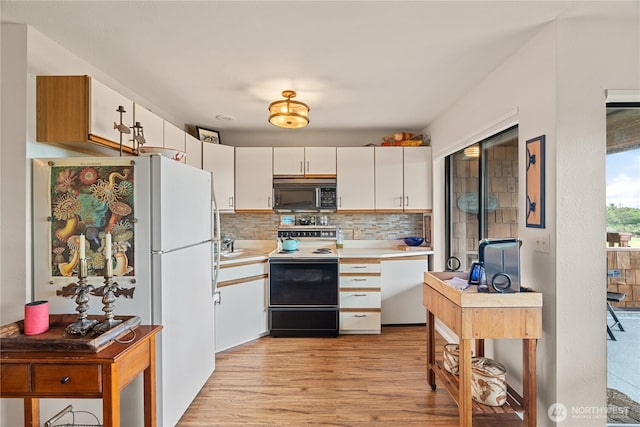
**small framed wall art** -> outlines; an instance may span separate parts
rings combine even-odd
[[[534,228],[545,228],[545,135],[542,135],[526,141],[526,226]]]
[[[215,130],[205,128],[197,126],[196,127],[197,138],[202,142],[206,143],[221,144],[220,136],[219,132]]]
[[[295,215],[280,215],[280,225],[282,226],[291,225],[295,225]]]

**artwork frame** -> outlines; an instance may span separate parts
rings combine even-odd
[[[295,225],[295,215],[291,215],[288,214],[284,215],[280,215],[280,225],[283,226],[290,226]]]
[[[206,143],[221,144],[220,134],[219,131],[202,127],[196,126],[196,136],[201,142]]]
[[[541,135],[526,141],[526,227],[545,229],[545,135]]]

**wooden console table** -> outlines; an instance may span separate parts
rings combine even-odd
[[[524,412],[524,422],[526,426],[536,427],[536,340],[542,336],[542,293],[526,292],[503,294],[478,293],[476,285],[461,291],[443,282],[457,276],[466,278],[466,273],[446,272],[424,272],[423,303],[427,310],[427,353],[428,361],[427,374],[432,390],[436,390],[436,374],[459,405],[460,427],[472,427],[472,413],[499,413]],[[471,362],[472,358],[471,341],[475,340],[477,356],[484,356],[484,339],[517,339],[522,339],[523,351],[523,397],[519,396],[512,388],[508,387],[507,403],[500,407],[487,406],[473,401],[471,393]],[[459,336],[459,376],[449,374],[435,359],[435,318],[439,319]]]
[[[40,427],[39,412],[39,398],[103,398],[103,426],[108,427],[120,427],[120,391],[142,372],[144,379],[144,419],[145,427],[155,427],[157,423],[156,418],[156,334],[163,328],[159,326],[141,325],[135,329],[136,337],[132,342],[126,344],[115,342],[100,352],[94,353],[30,351],[12,352],[3,352],[0,356],[0,398],[24,398],[25,427]],[[126,340],[129,336],[125,336],[121,339]]]

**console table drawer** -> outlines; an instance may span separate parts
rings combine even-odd
[[[2,391],[6,393],[23,393],[29,391],[29,364],[0,364],[0,378],[2,378]]]
[[[36,364],[32,365],[34,380],[34,392],[39,393],[49,393],[54,394],[59,393],[70,394],[80,394],[85,393],[100,392],[102,388],[100,365],[95,365]]]

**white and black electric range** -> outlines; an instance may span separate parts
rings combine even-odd
[[[307,337],[320,336],[337,336],[339,331],[339,298],[338,255],[336,249],[336,228],[328,226],[293,226],[278,228],[278,239],[294,239],[298,240],[297,251],[274,250],[269,256],[269,328],[271,336]]]

